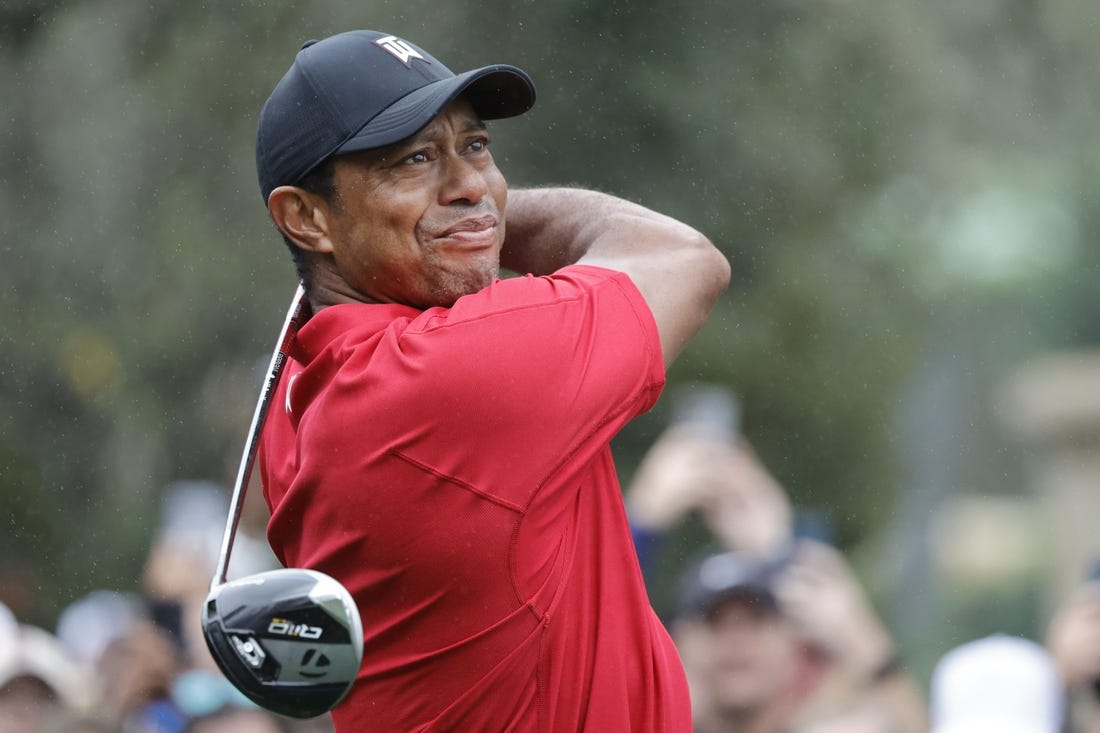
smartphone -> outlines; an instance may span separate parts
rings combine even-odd
[[[674,395],[672,414],[672,423],[696,426],[717,437],[734,439],[740,430],[740,404],[735,394],[729,389],[720,385],[708,383],[689,383],[678,388]]]
[[[155,625],[170,637],[178,652],[184,652],[186,648],[182,624],[182,610],[178,602],[170,601],[155,600],[149,602],[149,609],[151,618]]]

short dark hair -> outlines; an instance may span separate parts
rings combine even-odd
[[[309,192],[320,196],[335,206],[339,207],[339,197],[335,182],[335,160],[336,156],[332,156],[307,173],[296,185]],[[283,239],[289,250],[296,269],[297,274],[307,292],[310,290],[310,280],[311,273],[306,253],[299,247],[285,233],[280,230]]]

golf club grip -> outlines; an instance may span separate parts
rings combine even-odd
[[[297,332],[307,299],[303,286],[299,283],[288,311],[255,408],[232,493],[216,571],[211,583],[211,590],[226,582],[230,556],[241,514],[246,491],[258,449],[259,439],[274,392],[287,358],[287,351]]]

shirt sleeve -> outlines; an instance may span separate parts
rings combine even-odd
[[[655,321],[639,291],[625,274],[593,266],[572,266],[546,277],[525,276],[498,282],[480,293],[464,297],[450,309],[430,309],[407,328],[396,342],[391,368],[412,373],[399,383],[412,386],[418,394],[399,396],[404,436],[397,449],[408,459],[431,470],[487,491],[502,499],[522,506],[541,481],[566,461],[580,462],[604,447],[629,420],[653,406],[664,384],[664,370]],[[499,485],[502,470],[510,477],[507,487]]]

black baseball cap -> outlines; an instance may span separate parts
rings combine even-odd
[[[778,612],[779,606],[774,586],[776,580],[785,563],[781,559],[760,557],[744,552],[723,552],[707,556],[691,565],[681,578],[681,590],[676,615],[685,618],[707,618],[724,603],[735,599],[749,602],[766,611]]]
[[[527,73],[510,65],[483,66],[457,75],[417,45],[385,32],[356,29],[304,44],[286,75],[277,84],[261,111],[257,133],[256,156],[258,177],[265,204],[272,190],[281,185],[293,185],[331,156],[390,145],[413,135],[428,124],[450,102],[463,93],[483,120],[520,116],[534,105],[535,87]]]

